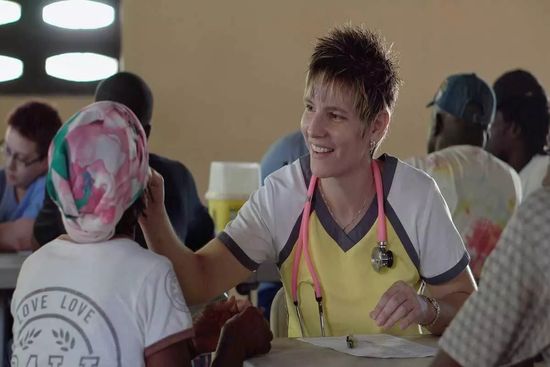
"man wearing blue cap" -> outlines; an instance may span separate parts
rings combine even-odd
[[[428,106],[433,108],[432,121],[428,145],[428,153],[426,157],[409,159],[408,163],[427,172],[437,183],[446,201],[456,225],[466,245],[471,257],[470,264],[475,277],[479,280],[484,260],[496,244],[502,231],[521,199],[521,186],[519,176],[511,166],[482,149],[485,140],[487,128],[494,118],[496,101],[494,94],[490,86],[474,74],[458,74],[447,77]]]

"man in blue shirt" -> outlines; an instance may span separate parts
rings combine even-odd
[[[261,174],[262,184],[268,175],[282,167],[295,161],[295,160],[308,153],[308,149],[301,131],[299,130],[282,137],[270,146],[268,150],[263,157],[261,163]]]
[[[47,158],[49,144],[62,123],[57,111],[49,105],[39,102],[28,102],[18,107],[9,115],[4,140],[1,146],[4,162],[4,167],[0,172],[0,251],[31,250],[32,232],[35,219],[42,206],[45,190],[45,175],[48,167]]]

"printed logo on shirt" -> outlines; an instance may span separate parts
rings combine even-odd
[[[182,293],[179,283],[173,270],[169,270],[165,277],[165,289],[169,299],[174,307],[175,308],[180,311],[189,312],[189,311]]]
[[[15,310],[14,320],[13,355],[11,362],[11,367],[32,367],[43,366],[45,362],[50,366],[60,367],[67,366],[97,367],[106,366],[121,366],[120,344],[115,329],[103,310],[91,299],[85,295],[73,289],[60,287],[52,287],[37,290],[28,294],[20,301]],[[109,360],[104,360],[104,356],[109,356]]]

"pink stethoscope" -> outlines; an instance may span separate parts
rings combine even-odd
[[[322,293],[320,280],[312,262],[308,249],[309,237],[309,219],[311,211],[311,204],[317,181],[317,176],[312,176],[310,180],[300,226],[298,242],[293,261],[291,291],[302,335],[305,336],[303,318],[299,306],[297,290],[298,286],[298,273],[300,260],[303,252],[307,267],[313,281],[315,296],[318,306],[319,319],[322,336],[325,336],[325,320],[322,299]],[[378,208],[377,246],[372,250],[371,263],[375,271],[379,272],[384,268],[391,268],[393,264],[393,253],[388,248],[385,212],[383,202],[383,188],[379,164],[374,158],[371,164],[374,178]]]

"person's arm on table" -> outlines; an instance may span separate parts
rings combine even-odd
[[[430,332],[436,335],[441,335],[454,317],[467,298],[475,291],[476,287],[472,274],[468,265],[468,256],[461,238],[453,222],[449,211],[435,183],[432,179],[430,189],[426,194],[426,198],[420,204],[417,200],[412,207],[418,207],[417,211],[407,214],[414,214],[416,218],[415,226],[420,229],[418,233],[418,257],[419,271],[427,286],[428,295],[435,300],[435,305],[425,297],[417,294],[414,288],[401,281],[394,283],[383,295],[371,315],[378,325],[386,329],[398,323],[403,329],[414,324],[425,325]]]
[[[215,357],[212,363],[211,367],[241,367],[244,360],[259,354],[265,354],[270,350],[273,337],[268,324],[259,309],[252,307],[248,307],[227,321],[222,330]]]
[[[252,306],[248,300],[236,300],[233,296],[229,300],[208,304],[200,314],[193,322],[194,336],[190,344],[190,349],[192,357],[205,353],[214,352],[218,343],[222,328],[228,320],[248,307]]]
[[[241,264],[222,242],[215,238],[195,254],[181,243],[171,226],[164,206],[163,179],[157,172],[153,171],[149,183],[147,208],[140,221],[148,246],[154,251],[169,258],[172,262],[177,276],[188,304],[192,305],[207,301],[248,278],[252,272]]]
[[[446,283],[439,285],[427,285],[428,292],[438,303],[440,307],[440,314],[435,323],[427,328],[433,335],[442,335],[445,330],[468,298],[476,289],[476,284],[469,266],[458,275],[458,276]],[[432,314],[426,319],[422,320],[421,324],[429,323],[435,319],[434,309],[430,304],[428,308]]]
[[[22,218],[9,222],[0,223],[0,251],[17,251],[32,250],[32,236],[34,221],[34,219]]]
[[[378,326],[388,329],[398,323],[403,330],[413,324],[427,325],[428,330],[435,335],[441,335],[452,320],[464,302],[475,289],[475,283],[468,267],[453,279],[441,285],[427,285],[429,293],[436,301],[440,309],[438,314],[435,307],[422,296],[418,295],[412,287],[401,281],[394,283],[383,295],[371,315],[376,322]]]

